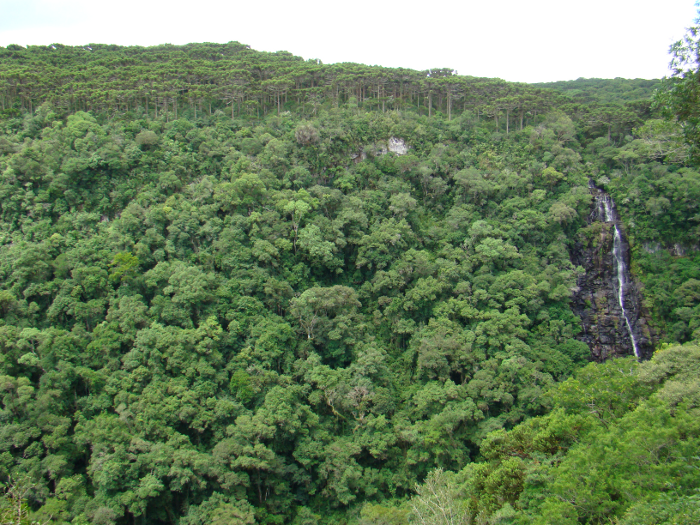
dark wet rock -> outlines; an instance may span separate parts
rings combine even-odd
[[[629,275],[629,246],[609,195],[592,186],[591,192],[595,196],[588,226],[571,250],[571,259],[574,264],[583,268],[585,273],[580,276],[577,283],[579,289],[573,294],[572,309],[581,318],[583,330],[579,338],[590,346],[592,359],[599,362],[611,357],[634,355],[635,351],[640,359],[650,359],[657,336],[647,322],[649,314],[643,307],[640,285]],[[618,268],[623,268],[623,309],[620,304]],[[616,246],[615,235],[616,227],[619,235]],[[617,249],[618,261],[613,252]],[[606,198],[608,209],[604,207]]]

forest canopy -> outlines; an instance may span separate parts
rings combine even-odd
[[[698,258],[700,179],[686,127],[651,97],[657,81],[583,79],[534,86],[456,75],[449,67],[420,71],[306,61],[287,52],[265,53],[234,43],[152,47],[84,46],[0,47],[0,479],[7,482],[0,513],[15,504],[28,519],[61,524],[404,523],[431,506],[430,489],[444,495],[456,514],[483,523],[656,523],[654,515],[697,517],[697,382],[700,330],[700,266]],[[649,321],[658,333],[660,352],[642,365],[629,358],[594,364],[570,302],[583,269],[570,261],[574,244],[599,235],[591,221],[590,181],[613,196],[629,242],[634,276],[642,284]]]

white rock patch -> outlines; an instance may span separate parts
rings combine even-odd
[[[396,137],[391,137],[388,141],[388,150],[398,155],[404,155],[408,152],[409,148],[406,144],[404,140]]]

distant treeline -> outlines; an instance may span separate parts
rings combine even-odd
[[[519,129],[553,107],[570,106],[568,112],[585,112],[592,122],[624,120],[620,115],[611,119],[609,110],[587,105],[596,99],[605,104],[634,103],[630,107],[637,113],[648,113],[648,96],[654,81],[625,80],[603,81],[605,96],[602,100],[589,93],[601,90],[600,80],[574,81],[576,97],[562,95],[560,91],[569,91],[572,87],[558,83],[534,85],[457,75],[449,68],[435,68],[424,71],[349,63],[326,65],[315,59],[306,60],[287,52],[259,52],[237,42],[224,44],[190,44],[182,46],[127,47],[97,44],[73,47],[59,44],[23,47],[16,45],[0,48],[0,109],[6,112],[31,111],[46,101],[67,111],[126,112],[137,109],[157,118],[159,113],[176,118],[184,109],[196,113],[229,112],[232,117],[249,115],[259,117],[273,111],[293,109],[315,115],[320,104],[327,101],[335,105],[352,102],[364,108],[381,110],[409,108],[430,116],[439,111],[449,119],[467,109],[503,125],[507,133],[516,125]]]
[[[626,79],[618,77],[614,79],[586,78],[579,78],[575,80],[538,83],[531,84],[538,88],[549,88],[562,91],[577,102],[586,103],[596,102],[601,103],[632,102],[650,99],[656,90],[661,88],[662,84],[660,80],[656,79],[649,80],[645,79]]]

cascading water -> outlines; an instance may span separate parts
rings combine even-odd
[[[571,309],[580,318],[582,331],[576,338],[589,347],[591,359],[600,362],[610,358],[634,354],[640,361],[651,357],[656,336],[654,328],[647,323],[647,316],[644,309],[641,289],[630,275],[628,244],[613,201],[609,195],[590,181],[590,192],[594,200],[587,221],[588,225],[570,244],[571,263],[580,271],[572,296]]]
[[[595,196],[596,204],[597,219],[609,223],[613,223],[614,230],[613,247],[613,255],[616,265],[617,286],[616,287],[618,303],[620,307],[630,338],[635,356],[640,360],[640,354],[638,344],[636,340],[625,304],[624,296],[628,273],[624,258],[622,238],[617,222],[614,215],[614,204],[611,197],[607,194],[599,191]]]

